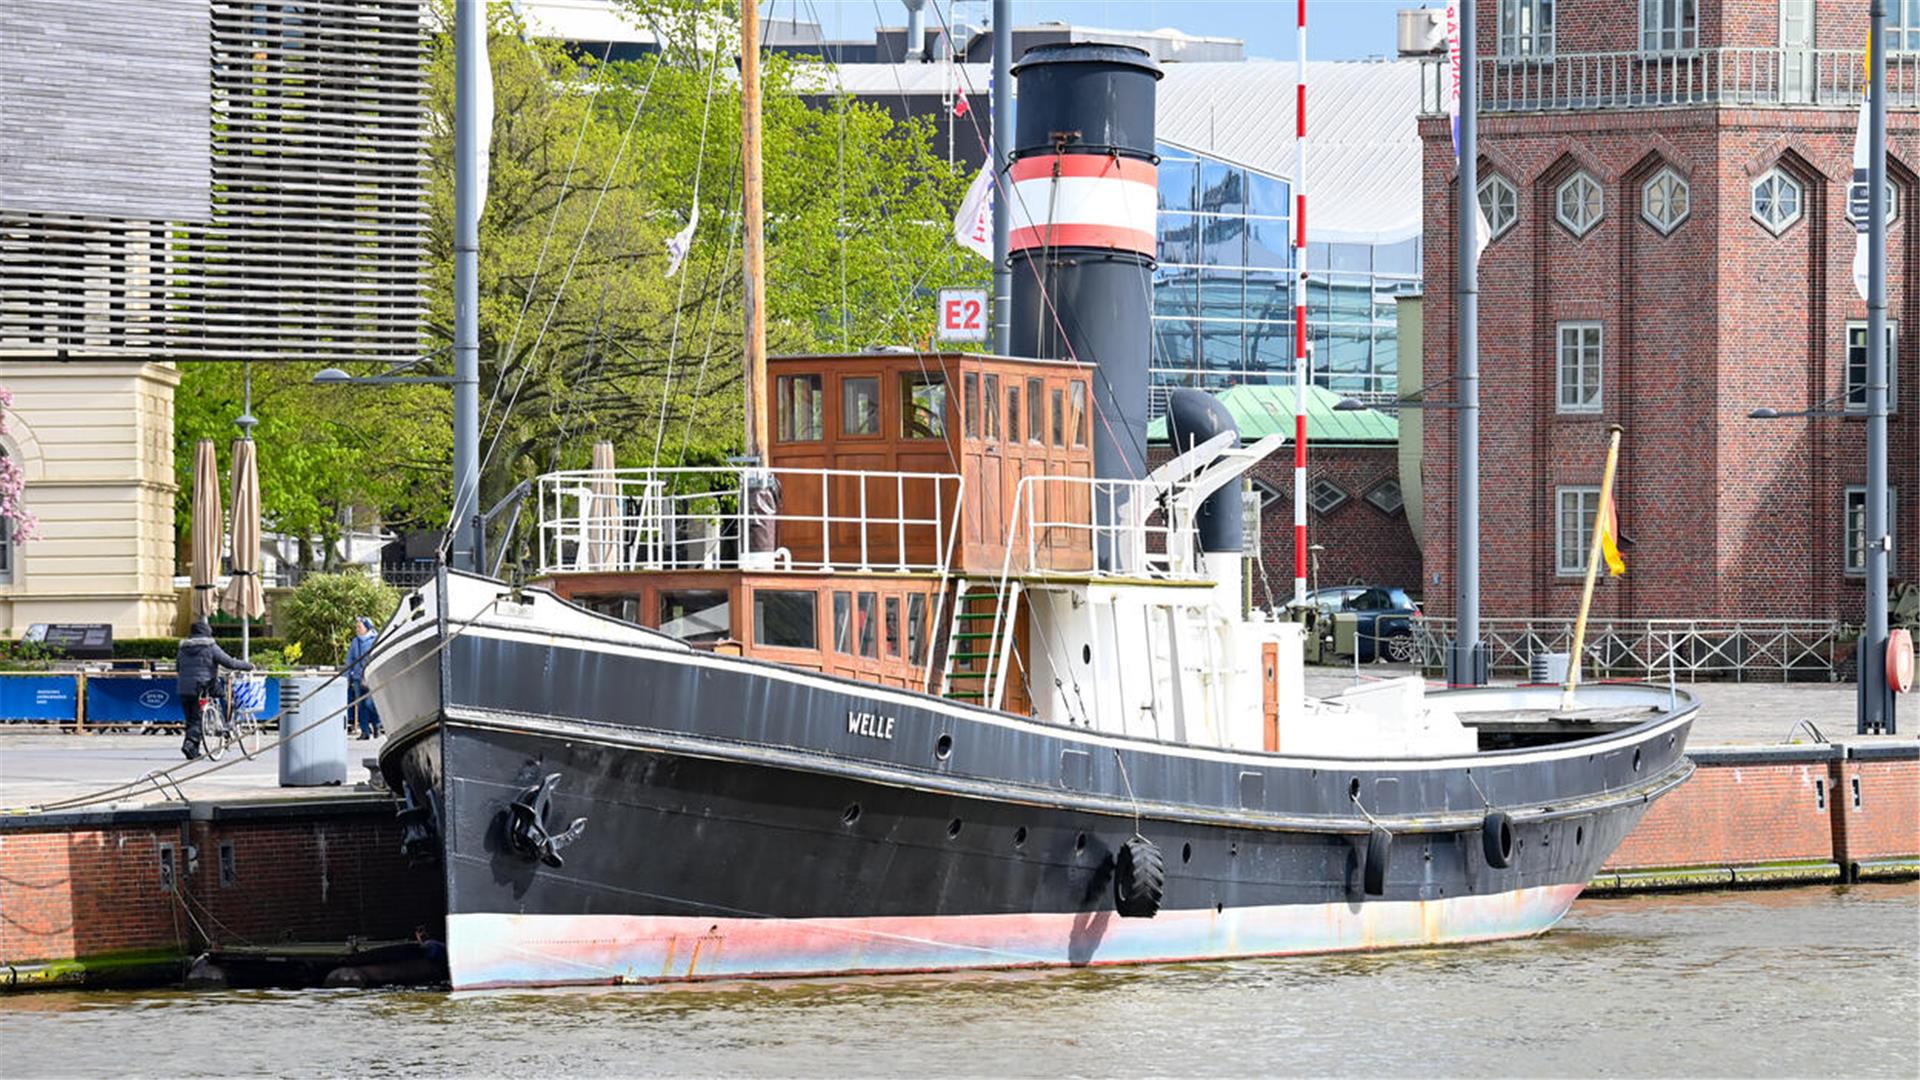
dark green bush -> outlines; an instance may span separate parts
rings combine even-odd
[[[158,638],[134,638],[116,639],[114,646],[114,658],[118,660],[154,660],[171,661],[176,659],[179,639],[171,637]],[[268,650],[278,652],[284,649],[285,640],[275,637],[255,637],[251,639],[252,650],[257,653]],[[216,643],[229,654],[238,657],[241,652],[241,638],[236,637],[216,637]]]

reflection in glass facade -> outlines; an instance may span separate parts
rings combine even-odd
[[[1290,230],[1291,193],[1288,181],[1161,143],[1158,269],[1155,275],[1153,374],[1156,385],[1218,388],[1253,382],[1291,382],[1293,363],[1293,253]],[[1308,244],[1308,319],[1314,353],[1314,382],[1334,390],[1359,396],[1393,396],[1397,367],[1396,296],[1420,291],[1420,239],[1416,236],[1392,245]]]

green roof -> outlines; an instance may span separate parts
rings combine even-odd
[[[1333,406],[1348,396],[1320,386],[1308,387],[1307,427],[1309,443],[1396,443],[1399,431],[1397,417],[1379,410],[1336,411]],[[1225,405],[1235,421],[1243,441],[1249,443],[1276,433],[1291,439],[1294,430],[1295,388],[1287,385],[1253,385],[1249,383],[1213,393]],[[1167,438],[1165,417],[1153,420],[1148,427],[1148,442],[1165,443]]]

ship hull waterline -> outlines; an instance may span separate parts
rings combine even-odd
[[[1406,762],[1291,758],[1112,737],[737,658],[471,623],[444,640],[431,624],[404,629],[382,665],[403,673],[376,694],[412,712],[381,757],[390,782],[404,795],[446,872],[449,964],[455,989],[1194,961],[1466,943],[1539,934],[1557,921],[1654,798],[1684,780],[1690,704],[1623,732],[1545,748]],[[1119,916],[1112,881],[1117,849],[1136,834],[1154,841],[1168,868],[1162,909],[1151,919]],[[552,776],[546,828],[586,822],[553,866],[512,842],[513,802],[525,802]],[[1491,866],[1482,827],[1495,807],[1512,819],[1513,843],[1506,867]],[[1376,824],[1394,835],[1378,895],[1364,889],[1369,834]]]

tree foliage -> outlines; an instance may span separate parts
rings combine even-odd
[[[554,42],[528,39],[506,4],[494,3],[489,44],[495,106],[480,247],[480,355],[484,506],[518,480],[558,467],[583,467],[594,439],[612,439],[620,465],[716,463],[739,449],[742,429],[741,355],[743,342],[737,5],[677,0],[627,0],[634,16],[661,31],[664,51],[631,63],[576,56]],[[932,289],[985,282],[988,265],[951,243],[949,222],[969,180],[932,151],[931,124],[896,122],[881,109],[825,94],[831,70],[817,61],[769,54],[762,63],[768,338],[772,355],[923,341],[933,326]],[[308,386],[311,371],[296,365],[270,375],[255,365],[263,501],[268,528],[330,539],[348,502],[377,510],[385,521],[441,527],[449,504],[450,400],[443,387],[349,389]],[[435,36],[429,69],[431,237],[427,361],[415,370],[444,374],[451,370],[454,53],[450,32]],[[183,376],[177,433],[183,510],[190,506],[191,444],[204,434],[220,441],[223,465],[240,403],[236,365],[187,364]],[[678,276],[667,278],[667,239],[685,228],[697,204],[698,225]],[[451,30],[451,3],[442,3],[441,26]]]
[[[350,571],[342,573],[309,575],[275,609],[275,626],[290,648],[298,647],[298,656],[310,664],[333,665],[343,662],[355,616],[366,615],[378,626],[384,625],[398,605],[398,593],[365,573]]]

